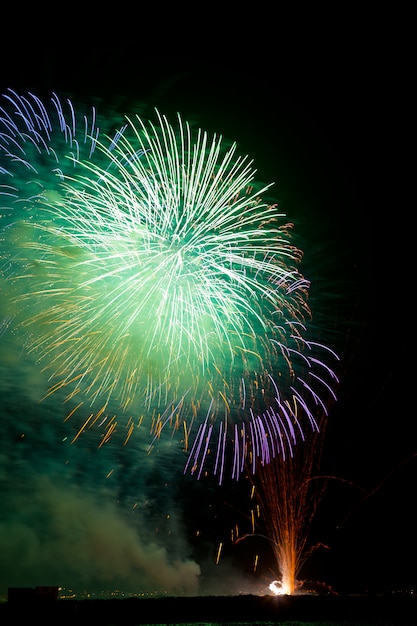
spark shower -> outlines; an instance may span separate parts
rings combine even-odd
[[[50,384],[45,395],[57,394],[68,407],[67,417],[77,424],[74,442],[87,430],[96,429],[99,447],[116,438],[124,445],[138,436],[149,452],[174,437],[185,454],[184,471],[200,477],[209,471],[222,483],[226,474],[237,480],[248,466],[252,473],[276,457],[288,458],[307,431],[317,432],[319,419],[335,394],[337,354],[316,339],[308,300],[310,281],[299,271],[303,253],[293,242],[292,225],[271,197],[273,184],[258,184],[253,160],[239,153],[238,146],[192,126],[179,115],[172,121],[156,110],[152,121],[134,115],[116,123],[91,107],[87,112],[54,94],[45,102],[33,93],[19,94],[10,89],[3,95],[0,110],[0,232],[2,247],[1,282],[4,328],[21,336],[24,348],[47,374]]]

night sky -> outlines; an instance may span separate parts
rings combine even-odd
[[[408,590],[416,587],[415,494],[417,450],[412,433],[413,410],[403,401],[407,367],[401,347],[407,340],[407,311],[398,277],[392,273],[391,264],[398,261],[400,218],[394,203],[397,171],[397,133],[404,122],[398,114],[398,79],[383,57],[360,54],[348,37],[341,42],[335,36],[297,58],[301,37],[286,47],[278,45],[238,63],[233,53],[220,60],[199,62],[167,55],[159,60],[129,36],[121,46],[82,44],[63,48],[45,40],[3,65],[0,80],[2,94],[9,87],[19,92],[32,91],[47,99],[52,91],[81,104],[94,105],[105,114],[152,116],[154,107],[171,117],[177,111],[192,123],[238,143],[240,151],[253,157],[261,182],[275,182],[274,194],[282,211],[295,223],[295,232],[304,254],[303,271],[312,281],[310,305],[331,344],[341,357],[339,399],[330,412],[321,466],[322,474],[332,476],[311,527],[311,542],[327,545],[307,561],[299,577],[324,583],[338,592]],[[143,445],[120,447],[110,444],[98,450],[93,435],[70,445],[71,427],[65,420],[65,409],[56,397],[40,403],[39,392],[46,383],[39,369],[6,330],[0,338],[0,403],[2,431],[0,442],[0,596],[4,596],[9,586],[53,584],[94,591],[119,587],[127,592],[165,590],[172,594],[264,592],[270,578],[271,559],[267,543],[242,542],[237,551],[228,541],[231,526],[244,523],[248,510],[247,486],[182,476],[182,452],[167,440],[155,455],[147,455]],[[226,542],[223,558],[215,565],[218,542]],[[253,572],[254,553],[261,555],[258,570]],[[2,56],[11,59],[6,39]]]

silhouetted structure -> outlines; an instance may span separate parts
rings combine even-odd
[[[59,586],[38,586],[34,587],[8,587],[8,602],[13,603],[31,602],[36,601],[53,601],[58,600],[59,592]]]

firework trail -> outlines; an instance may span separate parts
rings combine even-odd
[[[125,443],[138,431],[147,433],[150,451],[168,434],[177,435],[188,456],[183,470],[199,477],[210,471],[222,482],[227,471],[237,480],[249,462],[252,473],[278,456],[285,459],[292,456],[294,446],[308,430],[318,431],[317,416],[323,413],[338,381],[332,366],[338,358],[333,351],[310,337],[309,281],[299,272],[302,253],[292,242],[291,225],[268,198],[271,185],[257,185],[252,160],[238,154],[236,143],[226,147],[221,137],[194,129],[178,115],[173,125],[156,110],[156,122],[147,122],[138,117],[127,118],[112,134],[99,131],[94,110],[81,116],[68,100],[63,104],[55,94],[46,105],[32,93],[22,96],[8,90],[0,114],[0,201],[4,255],[2,288],[9,304],[3,317],[26,333],[26,346],[49,373],[51,384],[48,394],[63,393],[70,407],[68,415],[80,421],[74,439],[93,426],[101,430],[100,446],[120,432]]]
[[[308,546],[310,527],[327,485],[326,477],[321,477],[318,473],[327,422],[327,418],[324,413],[319,423],[320,430],[307,433],[305,441],[294,450],[294,454],[286,461],[277,456],[270,464],[260,467],[256,475],[250,478],[254,487],[254,499],[259,504],[260,521],[253,511],[252,518],[254,526],[251,530],[255,533],[257,525],[264,528],[265,533],[264,537],[268,540],[275,560],[277,579],[272,587],[275,593],[294,594],[302,586],[298,579],[302,566],[315,550],[325,545]]]

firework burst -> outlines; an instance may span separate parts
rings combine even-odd
[[[230,464],[232,477],[238,478],[248,462],[252,470],[278,456],[285,459],[306,429],[318,430],[316,416],[326,410],[327,398],[333,395],[337,379],[330,364],[337,355],[310,338],[309,283],[299,271],[302,253],[292,242],[291,225],[267,197],[272,185],[257,185],[252,160],[238,154],[236,143],[226,147],[221,137],[193,129],[179,115],[173,124],[157,111],[154,124],[132,116],[112,135],[98,135],[94,116],[83,118],[82,144],[77,138],[75,109],[69,104],[69,123],[57,98],[53,98],[59,128],[55,127],[39,98],[7,95],[13,114],[2,110],[0,154],[4,184],[0,198],[5,219],[4,239],[10,252],[6,260],[8,293],[17,322],[27,330],[28,347],[51,374],[51,393],[64,390],[71,414],[83,415],[77,436],[92,425],[101,426],[101,445],[123,426],[126,441],[138,428],[148,433],[150,450],[169,431],[178,435],[189,456],[184,468],[199,477],[208,470],[223,480],[226,462]]]

